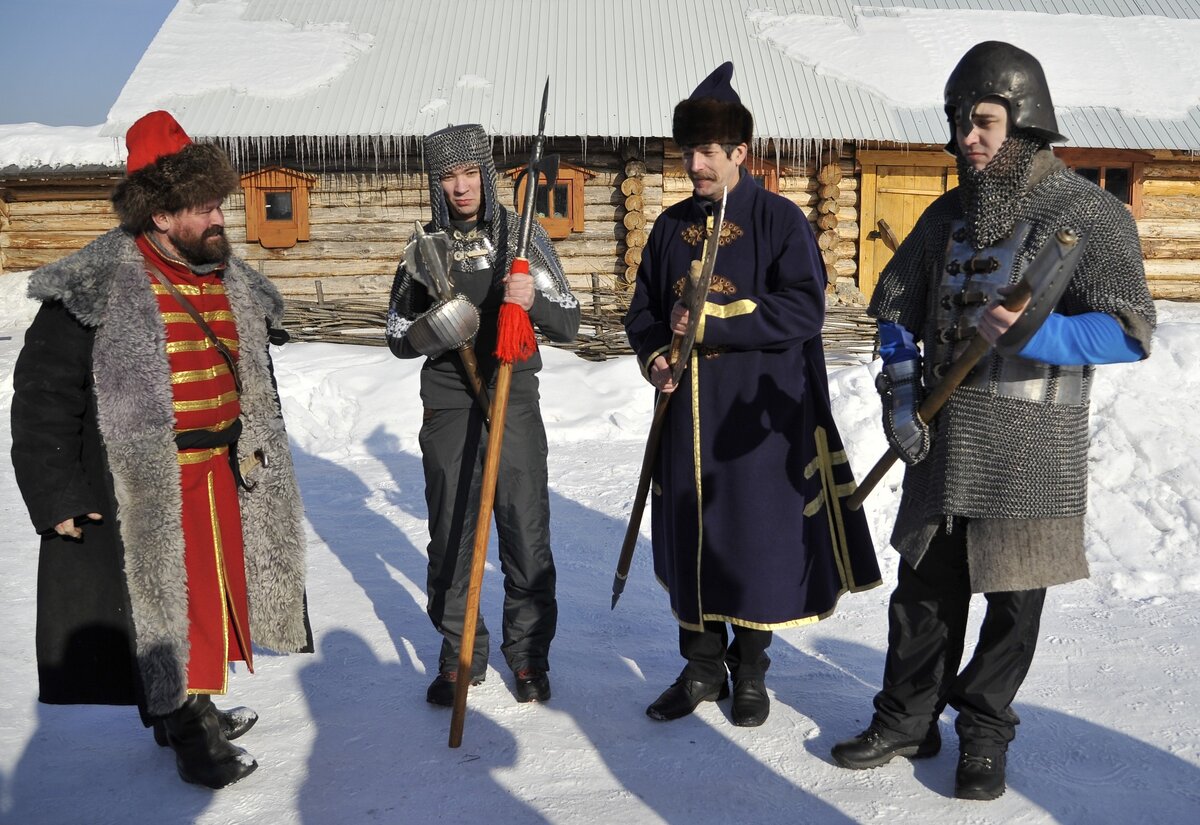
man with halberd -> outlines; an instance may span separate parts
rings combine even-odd
[[[891,543],[902,556],[889,610],[889,639],[883,682],[868,729],[833,748],[834,761],[858,770],[882,765],[896,756],[931,757],[940,749],[939,715],[947,704],[955,708],[959,750],[954,795],[987,801],[1004,793],[1007,749],[1019,720],[1011,704],[1032,663],[1047,587],[1088,576],[1084,546],[1089,400],[1094,365],[1147,357],[1156,316],[1146,285],[1137,228],[1123,203],[1058,162],[1048,144],[1065,139],[1059,133],[1045,76],[1036,58],[1008,43],[979,43],[963,56],[944,88],[950,152],[958,158],[959,185],[930,205],[886,267],[871,302],[871,313],[879,319],[884,365],[879,381],[887,439],[908,465]],[[1063,232],[1085,244],[1060,298],[1029,302],[1055,308],[1038,327],[1036,312],[1010,311],[998,302],[1029,268],[1036,254]],[[927,427],[914,412],[922,397],[976,334],[993,346]],[[959,672],[971,593],[985,593],[987,609],[971,661]]]
[[[42,535],[38,585],[37,651],[41,701],[53,703],[137,704],[159,743],[173,748],[181,778],[217,789],[239,780],[257,767],[253,757],[228,741],[244,733],[258,717],[246,708],[218,712],[209,696],[227,693],[230,662],[243,661],[253,670],[252,642],[281,651],[312,650],[304,604],[305,550],[301,506],[267,348],[282,315],[282,299],[269,281],[230,253],[220,203],[240,182],[219,147],[193,143],[171,115],[159,110],[139,119],[127,133],[128,171],[111,196],[121,224],[74,255],[31,273],[29,295],[42,302],[15,367],[12,418],[14,468],[34,525]],[[235,456],[259,456],[243,479]]]
[[[810,225],[795,203],[763,189],[744,167],[752,135],[752,117],[730,84],[733,66],[726,62],[674,109],[673,134],[695,193],[657,217],[645,250],[625,326],[645,375],[659,393],[672,393],[653,484],[652,539],[656,576],[669,592],[672,611],[679,624],[679,650],[687,662],[679,678],[646,710],[651,719],[670,720],[690,714],[701,702],[726,698],[733,677],[732,723],[742,726],[762,725],[770,711],[765,681],[772,630],[813,623],[831,614],[842,593],[874,587],[880,579],[864,515],[844,508],[842,500],[853,488],[853,478],[831,412],[821,334],[824,315],[826,276]],[[707,243],[719,243],[711,289],[703,301],[695,348],[678,386],[673,385],[668,357],[673,335],[686,331],[689,312],[680,298],[691,267]],[[727,187],[727,204],[720,238],[708,237],[708,218]]]
[[[414,270],[420,265],[406,257],[395,276],[388,316],[386,341],[399,358],[426,357],[421,373],[421,397],[424,413],[420,435],[429,523],[427,612],[442,637],[438,673],[426,692],[427,702],[447,707],[453,704],[488,430],[479,395],[472,388],[471,370],[456,349],[466,343],[473,352],[481,385],[494,388],[498,364],[495,354],[499,310],[503,301],[518,304],[545,338],[561,343],[575,339],[581,313],[546,231],[534,220],[529,255],[531,273],[507,273],[517,246],[519,219],[498,201],[491,139],[479,124],[448,127],[426,137],[424,147],[433,219],[424,230],[447,234],[450,242],[450,277],[455,297],[440,301]],[[514,364],[494,506],[504,590],[501,651],[514,676],[517,702],[544,702],[550,698],[549,649],[557,626],[556,577],[550,541],[546,435],[540,411],[537,373],[543,364],[537,351],[527,360]],[[488,659],[490,633],[479,616],[471,662],[472,685],[484,681]]]

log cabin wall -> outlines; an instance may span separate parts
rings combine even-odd
[[[1182,300],[1200,300],[1200,159],[1185,153],[1156,152],[1142,168],[1141,208],[1137,223],[1143,249],[1147,278],[1153,298]]]
[[[77,177],[0,180],[0,273],[30,270],[65,257],[118,224],[108,198],[109,192],[120,178],[116,176]]]
[[[800,163],[788,163],[786,153],[777,164],[773,145],[768,144],[760,157],[748,160],[748,168],[765,181],[769,189],[773,185],[778,193],[797,204],[813,228],[826,268],[830,295],[845,303],[864,304],[864,298],[857,288],[857,271],[859,222],[859,180],[856,174],[853,150],[848,144],[837,154],[806,159]],[[678,203],[691,195],[692,185],[683,170],[681,152],[674,143],[669,142],[664,148],[662,187],[662,209]]]

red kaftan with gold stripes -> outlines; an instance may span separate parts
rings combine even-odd
[[[190,651],[187,670],[188,693],[225,694],[230,661],[246,661],[252,669],[244,556],[237,488],[229,462],[228,446],[211,449],[180,450],[179,459],[187,583]],[[205,334],[154,275],[147,272],[167,331],[167,355],[170,368],[176,432],[199,430],[222,431],[232,426],[241,412],[237,389],[227,364]],[[144,237],[137,238],[148,266],[156,266],[196,309],[236,359],[239,345],[236,325],[219,271],[204,275],[195,274],[182,262],[167,258]]]

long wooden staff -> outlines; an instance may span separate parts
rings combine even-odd
[[[1003,306],[1011,312],[1022,310],[1030,300],[1032,294],[1031,277],[1040,281],[1045,272],[1053,268],[1073,267],[1082,249],[1079,236],[1067,230],[1060,230],[1055,237],[1031,263],[1025,274],[1004,299]],[[939,384],[933,388],[919,407],[917,413],[922,422],[929,424],[991,346],[981,335],[976,334],[962,353],[951,363]],[[883,455],[846,502],[849,509],[857,510],[898,459],[898,454],[891,448]]]
[[[528,315],[519,305],[505,301],[499,311],[496,355],[499,362],[495,392],[492,399],[489,431],[478,514],[475,524],[475,534],[463,630],[460,642],[459,661],[448,746],[455,749],[461,745],[465,719],[467,690],[470,682],[481,590],[492,516],[514,362],[527,360],[536,350],[536,338]],[[526,193],[515,254],[508,275],[531,272],[526,256],[535,218],[536,192],[542,167],[542,156],[549,83],[547,78],[542,98],[539,128],[530,156]],[[553,173],[546,176],[552,181]]]
[[[710,288],[723,222],[728,190],[725,189],[711,219],[710,230],[701,260],[693,262],[689,275],[688,307],[689,311],[688,327],[684,334],[673,335],[670,353],[670,363],[672,367],[672,383],[677,387],[688,362]],[[624,589],[640,529],[669,403],[674,393],[659,393],[643,457],[639,480],[612,587],[611,609],[614,609]]]

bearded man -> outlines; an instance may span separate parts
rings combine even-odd
[[[253,772],[256,760],[229,741],[245,733],[258,717],[245,708],[219,712],[208,697],[227,692],[232,661],[253,669],[253,642],[282,652],[312,650],[304,602],[305,548],[301,504],[267,350],[282,317],[283,301],[271,283],[229,252],[221,203],[240,183],[220,148],[193,143],[172,116],[159,110],[140,119],[129,129],[127,174],[111,195],[121,225],[69,257],[31,273],[29,295],[42,303],[14,369],[12,463],[34,526],[42,536],[38,580],[37,652],[41,702],[136,705],[160,744],[172,747],[182,779],[218,789]]]
[[[1146,284],[1137,229],[1129,212],[1119,200],[1063,166],[1049,148],[1060,136],[1044,74],[1035,57],[1005,42],[984,42],[966,52],[944,87],[950,152],[958,158],[959,185],[931,204],[885,268],[869,309],[879,322],[884,367],[878,383],[884,399],[884,429],[894,450],[909,464],[891,542],[902,558],[889,609],[889,638],[883,681],[869,728],[834,747],[831,756],[843,768],[874,768],[898,756],[929,757],[940,750],[939,716],[947,704],[955,708],[959,750],[954,796],[965,799],[990,800],[1004,793],[1007,751],[1019,720],[1011,705],[1032,663],[1047,587],[1087,577],[1083,529],[1086,500],[1089,398],[1094,365],[1137,360],[1148,356],[1156,317]],[[1026,272],[1038,252],[1063,232],[1085,244],[1063,290],[1043,324],[997,303]],[[925,388],[934,385],[976,334],[993,346],[928,426],[915,414]],[[987,609],[971,661],[959,672],[971,593],[985,593]]]

